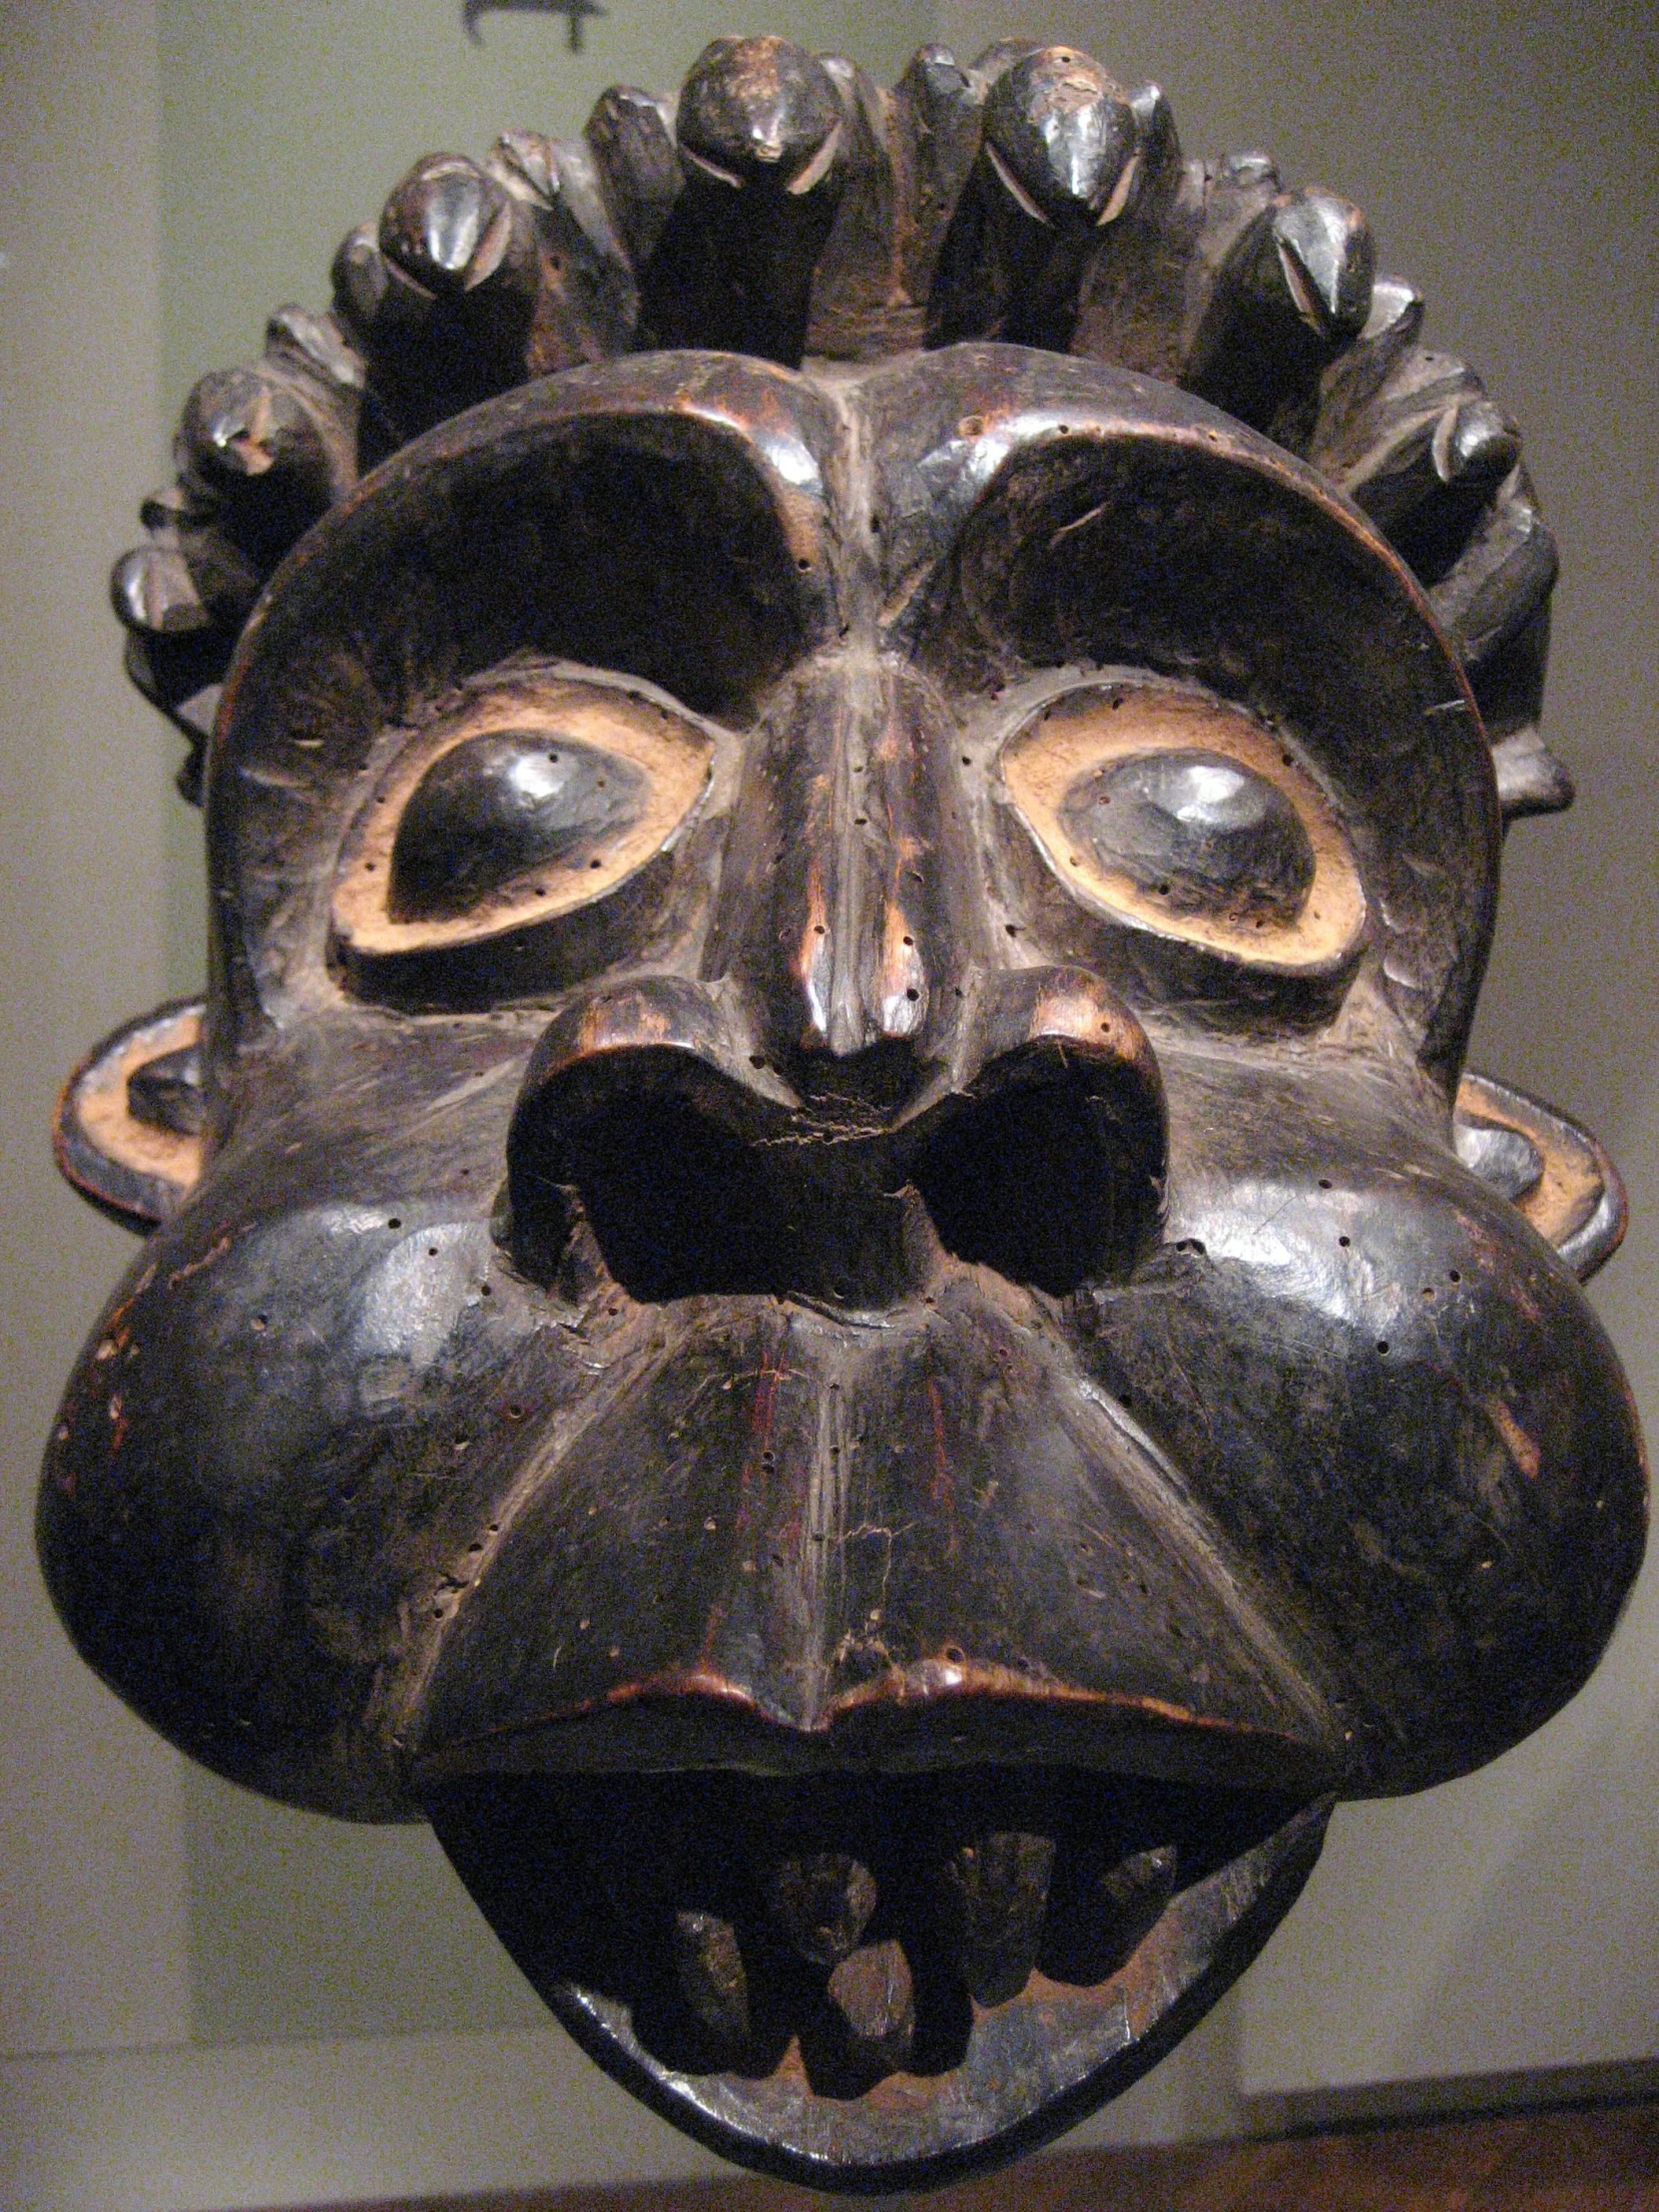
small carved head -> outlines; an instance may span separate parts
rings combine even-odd
[[[608,93],[577,146],[509,135],[485,164],[432,156],[338,254],[332,314],[281,310],[261,363],[199,385],[181,431],[182,472],[115,578],[135,676],[190,735],[209,828],[212,985],[101,1045],[65,1092],[59,1153],[89,1197],[152,1233],[77,1367],[46,1461],[40,1540],[54,1596],[87,1659],[174,1742],[241,1783],[351,1819],[426,1818],[525,1972],[602,2065],[730,2156],[841,2187],[890,2188],[1009,2156],[1128,2084],[1216,1999],[1295,1899],[1336,1796],[1407,1791],[1463,1773],[1533,1730],[1583,1682],[1610,1632],[1643,1544],[1642,1450],[1617,1364],[1578,1287],[1621,1231],[1618,1179],[1592,1137],[1462,1062],[1494,915],[1502,823],[1571,796],[1536,734],[1553,557],[1508,422],[1461,363],[1419,346],[1416,295],[1375,271],[1364,218],[1329,192],[1284,190],[1266,157],[1186,161],[1158,90],[1126,91],[1069,48],[1000,47],[969,71],[929,48],[892,91],[773,39],[714,45],[670,112],[639,92]]]

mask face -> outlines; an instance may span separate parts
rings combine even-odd
[[[1465,1772],[1541,1723],[1594,1665],[1641,1554],[1641,1448],[1618,1366],[1574,1279],[1617,1241],[1617,1181],[1594,1140],[1528,1099],[1459,1071],[1495,905],[1500,820],[1492,757],[1464,672],[1410,573],[1366,516],[1287,449],[1160,378],[1013,343],[963,342],[853,367],[666,350],[565,372],[435,428],[308,532],[248,627],[221,708],[208,797],[216,964],[206,1004],[167,1008],[98,1050],[71,1085],[59,1132],[66,1165],[108,1207],[161,1221],[80,1362],[48,1455],[40,1532],[53,1594],[90,1662],[176,1743],[237,1781],[347,1818],[426,1817],[518,1963],[601,2065],[731,2156],[828,2183],[895,2186],[1010,2154],[1128,2084],[1216,1999],[1296,1898],[1335,1796],[1409,1790]]]

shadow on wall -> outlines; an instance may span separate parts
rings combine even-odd
[[[191,2039],[204,2045],[300,2039],[547,2029],[551,2018],[482,1919],[427,1827],[358,1827],[267,1803],[197,1767],[185,1766]]]
[[[1659,1699],[1639,1734],[1610,1721],[1587,1733],[1571,1766],[1562,1766],[1554,1792],[1517,1834],[1515,1848],[1466,1918],[1413,2026],[1409,2070],[1431,2075],[1456,2072],[1495,2030],[1504,2037],[1504,2065],[1515,2069],[1586,2064],[1659,2052],[1659,1822],[1654,1819],[1655,1776],[1659,1774]],[[1593,1884],[1562,1879],[1569,1872],[1594,1874]],[[1546,2001],[1528,2002],[1532,1989]]]

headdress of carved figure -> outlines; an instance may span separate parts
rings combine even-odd
[[[1455,1777],[1532,1731],[1582,1683],[1611,1630],[1643,1544],[1642,1450],[1617,1363],[1579,1288],[1623,1226],[1618,1179],[1593,1137],[1462,1061],[1494,913],[1502,824],[1571,797],[1536,731],[1554,556],[1506,417],[1463,363],[1420,343],[1417,295],[1375,270],[1365,218],[1328,190],[1285,188],[1267,156],[1185,159],[1165,99],[1062,47],[1000,46],[969,70],[929,47],[889,93],[844,61],[750,38],[712,45],[672,106],[612,90],[576,145],[509,133],[486,160],[424,159],[336,256],[331,312],[279,311],[259,364],[204,379],[115,591],[136,680],[189,734],[209,830],[212,984],[101,1045],[64,1095],[60,1158],[90,1198],[152,1233],[76,1369],[48,1454],[39,1525],[50,1587],[89,1662],[175,1743],[240,1783],[350,1819],[426,1819],[526,1974],[602,2066],[733,2158],[837,2186],[888,2189],[1009,2156],[1126,2086],[1214,2002],[1294,1901],[1334,1801]]]

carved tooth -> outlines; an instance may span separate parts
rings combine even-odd
[[[937,1906],[941,1937],[972,1997],[986,2006],[1006,2001],[1022,1989],[1034,1962],[1047,1900],[1055,1847],[1049,1837],[1017,1832],[993,1832],[955,1850],[939,1871]]]
[[[1077,1887],[1065,1901],[1061,1925],[1048,1930],[1043,1952],[1060,1978],[1087,1986],[1099,1982],[1121,1967],[1144,1940],[1163,1913],[1173,1892],[1177,1869],[1177,1851],[1171,1844],[1128,1854]]]
[[[1128,1948],[1133,1949],[1159,1918],[1172,1895],[1177,1868],[1177,1851],[1171,1844],[1129,1854],[1107,1870],[1098,1885],[1101,1902],[1125,1931],[1136,1930]]]
[[[810,1963],[826,1965],[846,1957],[855,1948],[874,1910],[878,1898],[873,1878],[861,1863],[845,1854],[827,1852],[791,1857],[775,1867],[764,1888],[768,1908],[799,1955]]]
[[[827,1992],[840,2034],[839,2069],[853,2094],[905,2065],[912,2051],[915,2022],[913,1987],[908,1963],[898,1941],[889,1940],[860,1947],[836,1963],[829,1978]]]
[[[710,1913],[682,1910],[674,1915],[673,1943],[676,1978],[683,1997],[703,2027],[718,2041],[731,2047],[750,2040],[751,2021],[748,1979],[737,1936],[730,1923]]]

